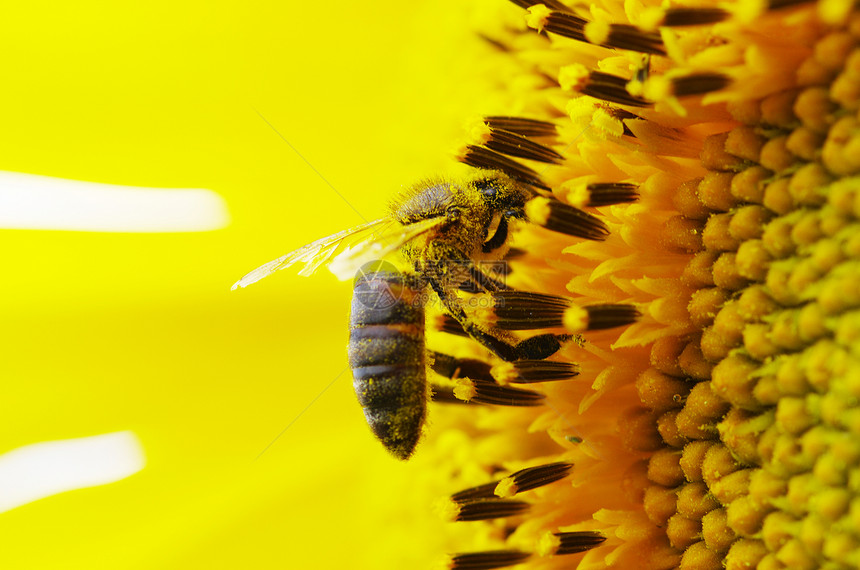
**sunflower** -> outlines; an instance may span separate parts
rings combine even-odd
[[[2,514],[4,568],[405,568],[450,552],[446,565],[460,568],[527,567],[858,567],[860,420],[857,410],[858,203],[856,126],[860,23],[848,0],[715,3],[669,7],[657,2],[546,3],[485,1],[475,21],[483,46],[463,35],[459,0],[411,9],[399,3],[342,6],[323,15],[305,3],[151,3],[106,11],[101,2],[18,4],[5,12],[4,169],[124,185],[215,189],[229,204],[235,225],[221,232],[175,234],[5,232],[5,307],[3,453],[35,442],[134,430],[148,461],[141,472],[121,482],[45,498]],[[586,331],[552,361],[577,367],[577,377],[507,388],[531,392],[542,406],[434,405],[429,434],[409,464],[399,466],[372,442],[341,374],[347,293],[336,283],[298,281],[231,298],[228,286],[250,266],[312,239],[357,223],[353,212],[307,167],[308,161],[361,212],[421,171],[442,168],[446,136],[432,125],[471,113],[509,115],[551,125],[556,134],[536,137],[565,158],[538,173],[559,199],[598,214],[612,232],[606,240],[576,242],[525,229],[515,239],[523,255],[510,261],[512,284],[577,304],[633,304],[642,315],[633,325]],[[636,202],[594,207],[595,189],[635,188]],[[431,340],[463,357],[488,358],[463,342],[434,333]],[[444,523],[431,512],[436,497],[446,517],[486,519]],[[298,216],[295,196],[314,198]],[[482,126],[470,146],[487,143]],[[582,329],[572,310],[565,324]]]
[[[447,427],[467,433],[471,453],[457,454],[458,467],[448,468],[453,491],[446,510],[456,529],[479,524],[484,530],[449,558],[448,568],[496,568],[517,565],[538,568],[856,568],[860,562],[860,430],[858,344],[860,325],[860,225],[860,121],[860,18],[851,2],[747,2],[689,5],[606,1],[586,6],[518,1],[522,22],[487,19],[484,36],[519,67],[509,81],[521,116],[557,125],[553,146],[565,155],[559,165],[543,167],[543,178],[556,196],[579,208],[597,207],[612,232],[606,240],[571,243],[526,229],[515,242],[526,254],[511,261],[513,282],[519,287],[570,299],[572,305],[632,303],[643,313],[636,323],[614,328],[582,325],[582,309],[567,309],[559,323],[584,339],[567,347],[556,360],[578,364],[578,376],[545,377],[538,390],[545,400],[494,402],[515,405],[475,408],[468,424]],[[481,159],[497,140],[483,132],[461,157],[466,163],[518,173],[517,167]],[[636,189],[637,199],[601,201],[601,192]],[[438,444],[432,462],[446,465],[447,445]],[[523,383],[528,375],[500,373],[494,378]],[[532,318],[558,309],[546,305],[533,308]],[[468,401],[475,387],[454,392]],[[504,128],[488,120],[489,131]]]

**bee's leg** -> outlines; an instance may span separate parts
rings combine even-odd
[[[490,253],[499,248],[507,241],[508,235],[508,215],[503,215],[500,219],[495,233],[491,238],[482,244],[482,253]]]
[[[507,286],[492,275],[490,270],[495,270],[496,274],[504,275],[495,264],[504,262],[487,262],[485,270],[484,262],[478,264],[455,248],[449,247],[440,247],[434,253],[434,258],[443,261],[424,261],[416,266],[416,270],[419,274],[433,276],[440,284],[445,283],[450,288],[456,288],[469,293],[480,293],[506,290]]]
[[[514,345],[498,338],[481,329],[476,323],[470,320],[458,302],[459,298],[452,292],[448,292],[439,282],[435,276],[428,279],[431,286],[449,313],[460,325],[467,334],[497,355],[501,359],[509,362],[522,359],[535,360],[541,360],[550,356],[559,350],[563,343],[572,339],[573,335],[557,335],[549,333],[535,336]]]

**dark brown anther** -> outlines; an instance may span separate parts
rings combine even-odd
[[[526,204],[526,215],[531,222],[553,231],[590,240],[601,241],[608,237],[609,231],[605,224],[598,218],[579,209],[554,199],[545,197],[537,197]]]
[[[563,297],[533,292],[510,290],[492,292],[492,306],[478,311],[480,316],[497,327],[504,330],[531,330],[545,328],[561,327],[565,310],[571,305],[571,300]]]
[[[482,169],[500,171],[520,182],[549,191],[548,186],[542,181],[538,173],[532,169],[513,160],[497,152],[484,147],[468,144],[458,158],[459,161],[471,166]]]
[[[606,38],[600,45],[607,47],[619,49],[625,49],[642,53],[654,55],[665,55],[665,49],[663,45],[661,36],[657,33],[643,31],[633,26],[626,24],[610,24]]]
[[[484,117],[483,122],[489,127],[493,129],[498,129],[518,134],[527,137],[542,137],[553,136],[557,134],[556,126],[552,123],[534,119],[506,116],[490,116]]]
[[[576,377],[581,372],[578,364],[570,362],[560,362],[544,360],[519,360],[509,363],[505,363],[493,368],[493,372],[497,380],[514,383],[532,383],[567,380]]]
[[[629,203],[638,200],[638,185],[630,183],[593,183],[587,185],[588,197],[587,206],[596,207],[625,203]]]
[[[627,90],[628,79],[603,72],[592,70],[589,74],[588,78],[579,85],[574,87],[581,93],[602,100],[618,104],[639,107],[651,106],[651,102],[643,98],[632,95]]]
[[[666,9],[660,25],[668,27],[694,26],[699,25],[713,24],[724,20],[730,17],[730,13],[720,8],[706,7],[673,7]]]
[[[491,128],[488,137],[484,143],[487,148],[508,156],[523,158],[545,163],[557,164],[563,161],[563,156],[549,147],[537,143],[522,135],[499,129]]]
[[[464,553],[452,555],[449,564],[450,570],[491,570],[497,568],[507,567],[522,563],[532,555],[530,553],[514,550],[498,550],[494,551],[490,551],[470,553]]]
[[[564,12],[569,12],[570,8],[558,0],[511,0],[512,3],[522,8],[527,9],[538,4],[542,4],[552,10],[556,10]]]
[[[475,380],[494,381],[491,372],[491,365],[485,362],[477,359],[460,359],[446,354],[435,352],[431,352],[432,361],[431,368],[433,371],[447,378],[467,378]]]
[[[727,86],[731,81],[729,77],[719,73],[698,73],[672,79],[673,93],[677,97],[699,95],[719,90]]]
[[[501,386],[495,383],[477,380],[473,380],[474,395],[468,400],[472,402],[494,405],[517,407],[531,407],[543,405],[545,395],[538,392],[505,386]]]
[[[531,505],[527,502],[515,500],[503,500],[496,499],[462,503],[458,503],[457,513],[454,520],[457,521],[472,521],[487,520],[508,517],[521,514],[528,510]]]
[[[642,315],[634,305],[626,304],[596,304],[583,307],[588,313],[588,330],[602,330],[630,324],[636,321]]]
[[[556,555],[563,555],[583,552],[591,549],[599,545],[605,541],[606,537],[597,532],[591,531],[582,531],[578,532],[572,532],[554,533],[554,536],[558,538],[560,543],[555,552]]]

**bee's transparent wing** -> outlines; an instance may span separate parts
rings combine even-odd
[[[445,217],[434,217],[406,225],[394,222],[387,226],[381,226],[367,239],[347,248],[333,259],[329,264],[329,270],[341,280],[353,278],[358,270],[366,263],[382,259],[397,251],[405,244],[445,222]]]
[[[275,272],[301,262],[305,264],[299,274],[304,275],[310,275],[321,266],[329,262],[334,258],[341,246],[360,239],[366,239],[366,234],[371,231],[394,223],[389,219],[378,219],[315,241],[261,266],[248,273],[233,285],[232,289],[243,288]]]

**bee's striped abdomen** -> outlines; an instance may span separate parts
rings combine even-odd
[[[369,272],[360,276],[355,283],[350,320],[350,334],[348,350],[349,364],[353,371],[354,388],[372,431],[391,453],[400,459],[407,459],[412,453],[419,439],[426,412],[427,391],[425,361],[424,307],[420,300],[421,290],[410,285],[406,275],[389,272]]]

